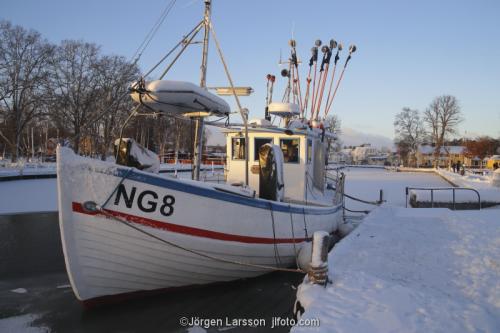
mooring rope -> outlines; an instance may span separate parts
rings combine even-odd
[[[298,257],[298,253],[296,248],[295,239],[294,229],[293,222],[293,216],[291,206],[289,205],[290,220],[291,226],[292,237],[293,243],[294,253],[296,261],[296,266],[299,267]]]
[[[281,265],[281,260],[278,249],[276,241],[275,223],[274,216],[274,215],[271,202],[269,202],[269,208],[271,216],[272,223],[273,239],[274,240],[273,245],[274,245],[275,261],[277,266]]]
[[[305,209],[303,206],[302,210],[303,216],[304,227],[305,235],[306,239],[309,239],[307,227],[305,213]]]
[[[284,268],[264,265],[256,264],[223,258],[207,254],[196,250],[190,249],[166,240],[159,237],[137,227],[132,224],[127,220],[114,215],[103,208],[103,207],[96,205],[95,208],[96,211],[107,217],[117,221],[145,235],[155,239],[163,243],[181,250],[209,259],[226,263],[268,270],[288,272],[298,273],[302,274],[306,274],[307,272],[299,268],[295,269]]]
[[[380,206],[379,205],[383,202],[379,201],[367,201],[362,199],[356,198],[345,193],[343,195],[348,198],[353,200],[361,202],[367,204]]]
[[[266,265],[255,264],[213,256],[199,251],[187,248],[161,238],[146,231],[132,224],[127,220],[113,214],[108,211],[104,208],[114,194],[131,172],[133,168],[130,168],[107,198],[102,206],[100,206],[90,201],[91,205],[84,204],[85,209],[93,212],[97,212],[108,218],[112,219],[145,235],[155,239],[163,243],[179,249],[202,257],[221,262],[243,266],[275,271],[291,272],[295,273],[306,274],[307,272],[299,268],[295,269],[270,266]],[[274,235],[274,240],[275,251],[277,251],[276,246],[276,239]],[[273,218],[273,234],[274,232],[274,216]],[[295,238],[293,235],[294,243],[295,248]],[[271,213],[272,215],[272,208]],[[279,252],[278,257],[279,259]]]
[[[371,212],[368,210],[364,210],[360,211],[352,210],[349,209],[344,206],[343,205],[343,209],[345,209],[347,211],[354,213],[361,213],[368,214]]]

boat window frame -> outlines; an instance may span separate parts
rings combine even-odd
[[[244,161],[245,159],[246,150],[248,149],[248,144],[247,146],[246,141],[244,136],[236,136],[231,138],[231,160],[240,161]],[[235,140],[242,140],[245,144],[243,154],[243,158],[235,158],[235,156],[234,152],[235,152],[234,148],[234,144]]]
[[[260,139],[264,139],[269,140],[271,141],[267,143],[275,144],[274,143],[274,138],[272,137],[254,137],[253,144],[254,156],[254,160],[252,161],[259,161],[258,150],[256,148],[255,140]]]
[[[285,156],[284,155],[283,162],[283,163],[290,164],[300,164],[301,159],[300,156],[301,149],[300,148],[300,144],[301,142],[300,137],[293,138],[285,137],[280,137],[279,140],[279,146],[283,153],[283,156],[284,154],[284,152],[282,148],[282,141],[286,141],[285,140],[289,141],[298,140],[297,147],[297,161],[290,162],[285,160]]]

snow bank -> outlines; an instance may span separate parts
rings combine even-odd
[[[500,169],[499,167],[493,174],[491,178],[490,182],[492,186],[500,188]]]
[[[307,279],[298,289],[297,298],[305,309],[302,318],[320,318],[321,326],[314,331],[324,332],[498,332],[500,328],[500,255],[499,210],[467,211],[454,212],[446,209],[408,209],[384,206],[374,211],[353,233],[337,244],[329,255],[329,275],[333,283],[326,288],[308,283]],[[310,329],[306,327],[294,327],[291,332],[305,332]]]
[[[48,175],[56,173],[56,167],[55,163],[23,163],[6,163],[0,164],[0,177],[18,176],[27,175]]]
[[[55,179],[36,179],[32,180],[21,180],[0,182],[0,215],[40,212],[55,212],[58,210],[57,203],[57,188]]]

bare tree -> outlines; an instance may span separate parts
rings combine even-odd
[[[66,40],[57,49],[57,53],[52,62],[52,79],[51,83],[52,89],[52,117],[65,128],[69,130],[71,134],[71,142],[76,153],[78,153],[82,139],[91,124],[91,119],[98,107],[101,91],[99,90],[98,61],[99,48],[94,44],[77,41]]]
[[[401,112],[396,115],[394,123],[395,131],[395,143],[401,156],[406,162],[408,166],[412,165],[412,161],[416,161],[416,154],[419,146],[422,142],[425,135],[425,131],[423,121],[420,117],[419,111],[404,107]]]
[[[52,57],[54,48],[35,31],[29,31],[19,26],[13,26],[10,22],[0,21],[0,102],[2,106],[0,110],[0,116],[6,125],[4,129],[0,129],[0,136],[10,148],[13,162],[19,155],[22,136],[27,124],[46,109],[44,83],[47,79],[47,62]]]
[[[459,104],[456,98],[450,95],[444,95],[435,98],[426,110],[424,114],[424,119],[430,128],[431,130],[431,140],[435,145],[434,162],[436,168],[441,150],[448,135],[456,133],[457,127],[463,120]]]
[[[96,64],[99,95],[98,101],[95,112],[91,115],[89,122],[97,130],[93,135],[94,139],[101,141],[96,143],[97,148],[103,160],[112,147],[113,139],[119,136],[120,126],[131,111],[132,107],[132,100],[128,95],[128,88],[130,83],[139,76],[139,71],[136,65],[128,62],[124,57],[116,56],[103,56]]]
[[[341,129],[341,122],[340,118],[336,115],[329,115],[325,120],[325,124],[326,130],[332,133],[336,134],[337,138],[335,139],[331,137],[326,137],[327,143],[327,152],[330,154],[331,150],[338,149],[340,148],[342,144],[340,139]]]

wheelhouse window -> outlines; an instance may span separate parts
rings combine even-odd
[[[311,163],[312,159],[313,148],[312,141],[311,139],[307,139],[307,162],[308,164]]]
[[[281,139],[280,142],[280,146],[284,156],[284,162],[287,163],[299,163],[299,147],[300,139],[296,138],[298,139]]]
[[[255,138],[254,141],[254,161],[259,160],[259,148],[266,144],[274,142],[272,138]]]
[[[232,159],[235,160],[244,160],[245,158],[245,148],[246,150],[245,138],[232,138]]]

